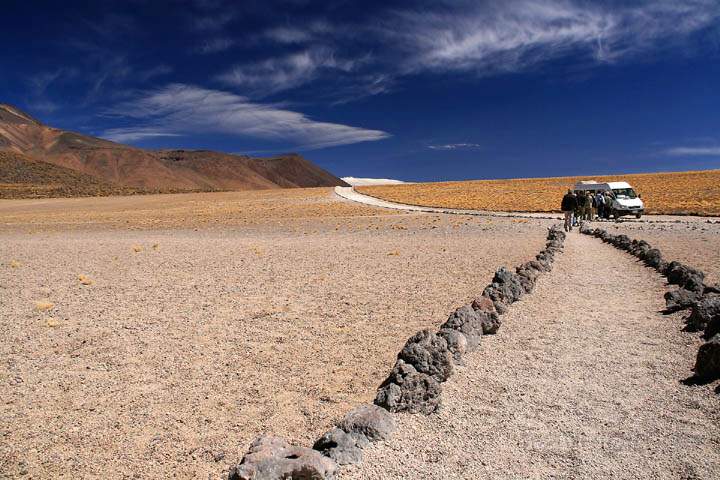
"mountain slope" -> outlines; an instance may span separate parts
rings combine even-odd
[[[62,197],[91,196],[124,195],[138,193],[137,189],[108,184],[88,175],[45,162],[34,160],[16,152],[0,151],[0,198],[39,198]]]
[[[14,107],[0,103],[0,150],[11,151],[25,155],[30,158],[50,163],[92,176],[103,182],[129,187],[162,191],[195,190],[234,190],[345,185],[343,181],[298,155],[292,154],[262,159],[216,152],[179,150],[151,151],[49,127]]]

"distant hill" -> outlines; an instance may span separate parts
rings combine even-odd
[[[237,190],[347,185],[343,181],[297,154],[290,154],[269,158],[258,158],[207,151],[167,150],[156,151],[137,148],[47,126],[29,115],[10,105],[0,104],[0,151],[20,153],[30,159],[49,163],[87,175],[103,183],[123,187],[130,187],[138,191],[190,191]]]
[[[108,184],[88,175],[45,162],[34,160],[16,152],[0,151],[0,198],[38,198],[61,197],[123,195],[139,193],[137,189]]]

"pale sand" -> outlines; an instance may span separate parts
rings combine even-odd
[[[5,476],[35,478],[221,478],[232,463],[238,461],[255,435],[268,431],[308,445],[354,405],[371,400],[405,340],[417,330],[442,324],[450,312],[479,294],[500,265],[512,267],[532,257],[543,246],[545,223],[415,214],[397,215],[340,201],[327,190],[184,195],[100,199],[0,202],[0,299],[0,471]],[[37,311],[36,302],[44,299],[55,304],[49,311]],[[94,283],[84,286],[77,276],[82,274]]]

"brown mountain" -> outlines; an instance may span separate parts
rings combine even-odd
[[[290,154],[269,158],[258,158],[207,151],[167,150],[154,151],[137,148],[46,126],[29,115],[10,105],[0,104],[0,151],[10,151],[21,154],[32,160],[46,162],[93,177],[101,183],[150,191],[215,190],[236,190],[346,185],[343,181],[297,154]]]
[[[40,198],[121,195],[140,193],[137,189],[109,184],[96,178],[67,168],[41,161],[34,160],[16,152],[8,151],[0,151],[0,198]]]

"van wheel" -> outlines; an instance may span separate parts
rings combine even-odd
[[[637,213],[636,215],[636,219],[640,219],[642,215],[643,214]]]

